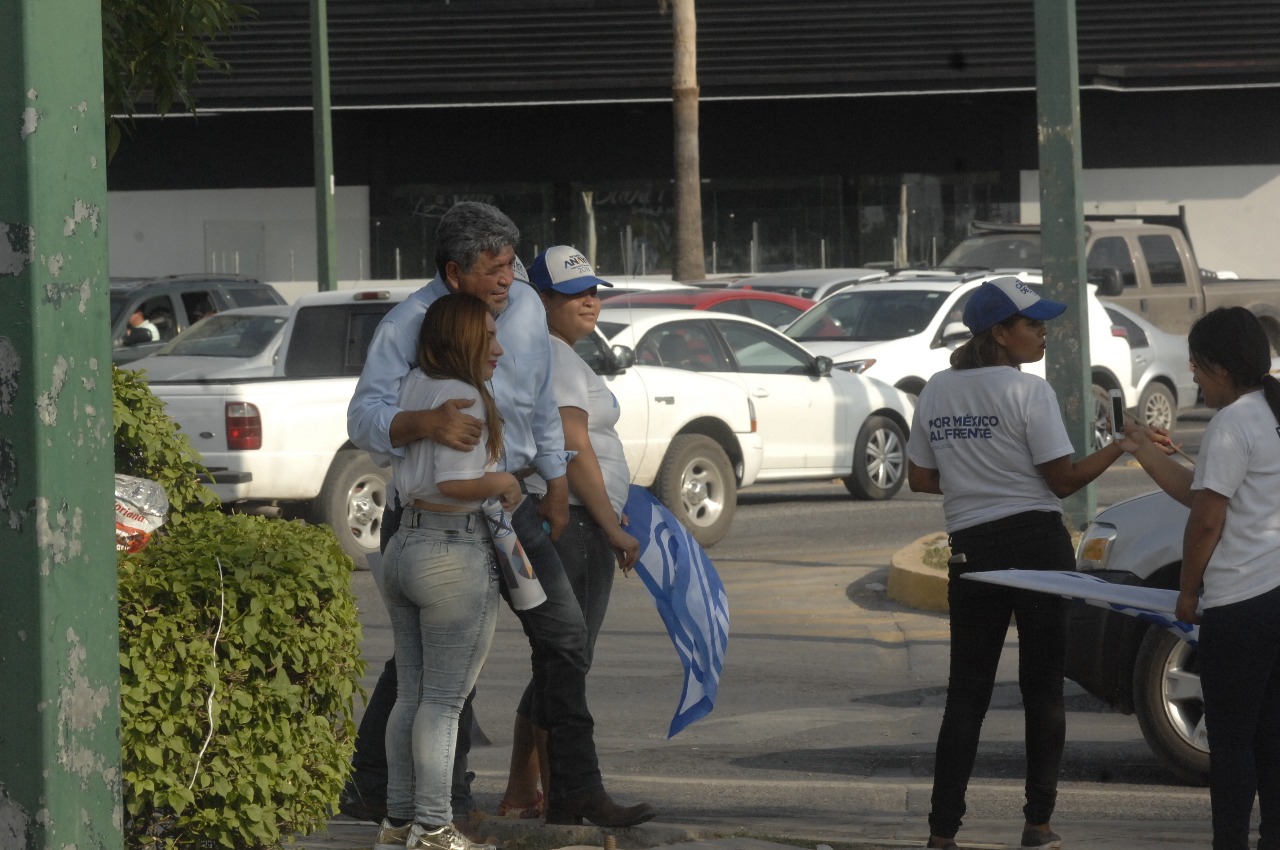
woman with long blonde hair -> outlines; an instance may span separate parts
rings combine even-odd
[[[397,699],[388,722],[386,741],[388,768],[387,817],[382,823],[375,846],[379,850],[494,850],[490,845],[474,844],[452,826],[450,790],[459,714],[489,652],[499,600],[499,575],[495,552],[481,504],[494,497],[511,511],[523,497],[517,479],[509,473],[493,471],[502,451],[502,423],[487,384],[501,356],[494,319],[484,302],[466,294],[450,294],[435,300],[426,311],[419,339],[419,365],[403,381],[399,401],[402,409],[430,409],[450,399],[470,399],[483,411],[482,450],[458,451],[427,439],[408,444],[404,456],[392,459],[394,480],[405,509],[401,524],[385,551],[379,585],[392,625],[398,671]]]

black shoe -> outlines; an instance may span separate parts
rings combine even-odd
[[[598,788],[567,799],[552,799],[547,802],[546,824],[565,824],[580,825],[585,819],[599,827],[614,828],[634,826],[652,819],[659,813],[648,802],[625,807],[614,802],[603,788]]]
[[[363,795],[353,781],[349,780],[344,787],[340,795],[338,808],[341,813],[356,820],[380,823],[387,815],[385,799],[377,800],[373,799],[372,795]]]

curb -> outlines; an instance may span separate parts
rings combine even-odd
[[[923,562],[926,549],[946,543],[947,535],[941,531],[920,538],[892,554],[886,594],[891,599],[918,610],[944,613],[948,611],[947,593],[948,577],[946,571],[926,566]]]

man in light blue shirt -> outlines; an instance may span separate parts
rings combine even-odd
[[[465,292],[486,301],[496,318],[499,341],[505,352],[492,379],[493,394],[504,421],[504,470],[518,474],[535,469],[548,483],[546,497],[526,497],[513,516],[513,525],[547,595],[547,601],[530,610],[516,611],[531,645],[533,662],[532,697],[536,724],[548,730],[551,785],[548,795],[548,822],[579,823],[585,818],[602,827],[630,826],[651,819],[656,813],[647,803],[623,808],[612,801],[603,787],[593,737],[594,723],[586,703],[586,629],[581,610],[552,543],[568,521],[567,461],[559,412],[551,386],[551,348],[541,299],[529,284],[515,279],[518,230],[506,215],[488,204],[465,202],[453,206],[441,219],[436,236],[437,278],[391,310],[378,326],[348,411],[348,433],[354,444],[385,460],[416,439],[434,439],[461,449],[478,443],[479,421],[461,410],[467,405],[451,401],[431,411],[404,411],[397,407],[400,383],[417,362],[417,340],[427,306],[447,292]],[[470,711],[463,712],[455,777],[455,818],[469,814],[469,801],[457,786],[469,744]],[[395,670],[390,661],[369,703],[391,701],[383,684]],[[363,754],[356,752],[357,786]],[[368,708],[357,744],[365,737]]]

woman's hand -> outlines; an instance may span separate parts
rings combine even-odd
[[[510,473],[502,473],[506,480],[502,482],[503,486],[497,496],[504,510],[511,514],[517,507],[524,497],[518,479]]]
[[[1183,591],[1179,593],[1174,613],[1177,620],[1197,626],[1201,622],[1196,612],[1199,604],[1200,599],[1198,594]]]
[[[609,544],[616,554],[620,568],[625,576],[632,569],[639,556],[639,542],[636,538],[625,532],[620,527],[615,531],[606,531],[606,538]]]
[[[1120,447],[1127,453],[1136,454],[1145,446],[1150,444],[1166,455],[1171,455],[1176,451],[1167,429],[1151,426],[1141,426],[1130,420],[1125,423],[1125,435],[1119,442]]]

